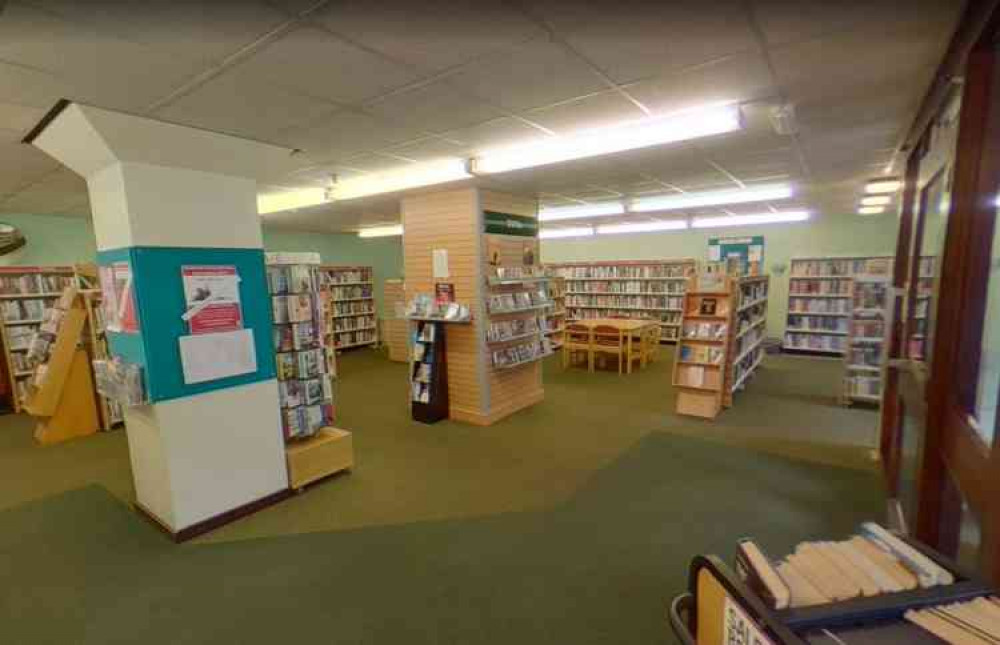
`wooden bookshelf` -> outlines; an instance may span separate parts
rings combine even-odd
[[[765,355],[764,344],[766,337],[767,313],[770,282],[769,275],[740,277],[732,280],[735,310],[733,316],[733,323],[729,329],[730,345],[728,352],[728,361],[725,405],[731,405],[733,394],[744,388],[762,364]]]
[[[657,320],[661,327],[661,341],[676,342],[680,328],[687,278],[693,274],[696,264],[694,259],[668,259],[647,261],[609,261],[556,263],[547,265],[555,274],[566,279],[565,302],[568,320],[614,317]]]
[[[549,282],[549,295],[553,304],[551,309],[547,312],[545,317],[547,330],[546,334],[550,340],[553,351],[562,347],[567,317],[565,302],[566,294],[566,279],[560,276],[553,276]]]
[[[727,386],[730,380],[728,355],[731,342],[730,330],[733,324],[734,306],[731,280],[724,276],[718,284],[711,284],[694,277],[685,292],[672,380],[673,385],[677,390],[676,410],[678,414],[714,419],[721,411],[728,395]]]
[[[916,291],[911,324],[909,325],[908,350],[908,356],[915,360],[924,360],[927,355],[931,312],[934,301],[934,285],[936,277],[936,258],[932,256],[925,256],[920,259]]]
[[[316,269],[318,290],[328,293],[329,313],[328,329],[334,340],[334,346],[339,349],[375,345],[378,339],[376,305],[374,297],[373,268],[369,266],[321,265]]]
[[[846,406],[856,402],[871,403],[880,403],[883,380],[883,372],[887,357],[887,339],[891,326],[890,311],[891,301],[889,293],[891,276],[883,274],[877,275],[866,275],[856,274],[852,280],[851,316],[848,325],[847,348],[844,357],[844,369],[842,401]]]
[[[794,257],[790,264],[787,323],[783,345],[783,349],[790,352],[834,356],[843,356],[846,352],[851,314],[852,280],[855,275],[891,275],[893,258],[885,256]]]

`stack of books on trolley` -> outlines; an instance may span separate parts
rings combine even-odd
[[[1000,603],[991,587],[960,572],[957,566],[924,546],[870,522],[862,524],[857,533],[844,540],[803,542],[778,562],[769,558],[751,538],[739,541],[736,558],[736,572],[746,585],[774,613],[773,617],[810,643],[1000,643]]]

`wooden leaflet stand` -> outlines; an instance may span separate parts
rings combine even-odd
[[[87,352],[79,345],[87,316],[85,303],[74,287],[65,290],[57,306],[65,312],[59,324],[56,336],[44,374],[26,403],[25,411],[39,419],[34,436],[41,444],[51,444],[96,433],[100,426],[97,405]]]

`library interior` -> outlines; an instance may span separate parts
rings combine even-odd
[[[455,2],[0,0],[0,641],[12,643],[268,643],[298,637],[342,643],[674,643],[689,644],[1000,643],[1000,224],[1000,0],[770,0],[654,1],[486,0]]]

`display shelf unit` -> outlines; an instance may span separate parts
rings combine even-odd
[[[550,340],[553,351],[562,347],[567,316],[565,303],[566,295],[566,282],[565,278],[553,275],[549,283],[549,296],[552,301],[552,307],[545,316],[546,334]]]
[[[27,355],[28,345],[32,337],[67,286],[76,285],[75,270],[73,266],[10,266],[0,268],[0,313],[4,359],[10,404],[15,412],[22,412],[29,388],[29,381],[34,371]]]
[[[908,340],[908,356],[915,360],[925,360],[927,353],[928,330],[930,323],[930,310],[933,305],[934,293],[934,283],[936,276],[936,258],[932,256],[925,256],[920,259],[918,266],[918,272],[915,299]]]
[[[555,309],[555,300],[550,295],[550,284],[553,279],[540,266],[499,265],[487,267],[487,312],[489,316],[485,329],[485,338],[492,370],[510,370],[539,361],[553,352],[551,339],[547,333],[549,316]]]
[[[615,317],[657,320],[661,325],[661,341],[676,342],[680,327],[688,276],[693,274],[696,264],[692,258],[671,260],[577,262],[549,264],[550,271],[566,280],[565,303],[568,321],[592,318]]]
[[[713,419],[720,413],[726,401],[729,366],[728,356],[731,338],[734,311],[731,281],[725,277],[718,286],[712,286],[693,278],[684,296],[684,303],[672,379],[673,386],[677,389],[676,411],[681,414]]]
[[[429,424],[448,418],[449,412],[449,401],[445,323],[427,320],[411,320],[412,335],[409,377],[411,418],[416,421]]]
[[[767,310],[770,285],[769,275],[734,278],[731,282],[735,307],[730,333],[731,341],[728,353],[730,358],[727,373],[725,404],[732,405],[732,394],[744,388],[760,366],[765,355],[764,344],[766,337]]]
[[[373,268],[368,266],[319,265],[316,269],[317,288],[324,293],[328,308],[329,321],[326,326],[337,349],[375,345],[378,339],[376,319],[376,306],[373,289]]]
[[[856,402],[874,403],[881,401],[882,375],[887,356],[887,340],[890,327],[890,302],[889,291],[891,275],[859,275],[852,278],[852,311],[848,326],[847,349],[845,353],[842,401],[846,406]]]
[[[857,275],[872,276],[890,276],[892,268],[892,258],[880,256],[795,257],[790,262],[787,320],[783,349],[790,352],[832,356],[842,356],[846,353],[849,322],[852,315],[851,299],[853,277]]]

